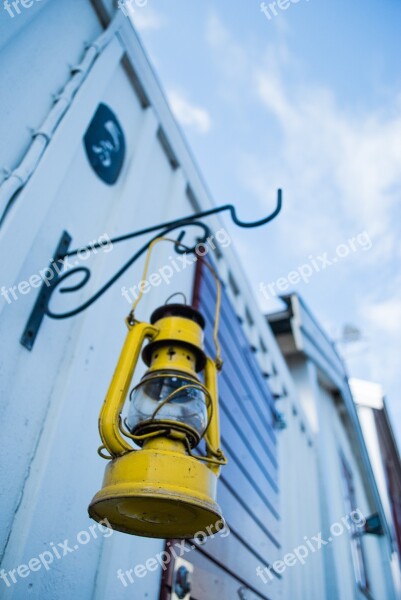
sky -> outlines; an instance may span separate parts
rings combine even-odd
[[[271,311],[281,307],[277,294],[298,292],[346,358],[349,375],[382,384],[398,436],[401,441],[400,345],[401,337],[401,68],[401,3],[397,0],[284,0],[263,12],[259,0],[141,0],[134,5],[133,18],[144,45],[216,204],[233,203],[241,220],[255,220],[271,212],[275,206],[277,188],[283,188],[284,208],[277,221],[257,230],[239,230],[227,225],[261,310]],[[343,343],[344,326],[360,332],[359,341]]]

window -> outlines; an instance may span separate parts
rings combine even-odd
[[[178,169],[180,165],[165,132],[160,125],[157,132],[157,137],[173,170]]]
[[[369,591],[369,584],[367,576],[366,561],[364,553],[360,529],[358,529],[355,523],[351,520],[350,525],[351,549],[356,581],[361,590],[365,591]],[[358,508],[355,492],[353,477],[351,470],[343,455],[341,455],[342,473],[343,483],[345,498],[345,503],[347,514],[349,514]]]
[[[254,321],[250,311],[248,307],[245,307],[245,315],[248,325],[252,327],[254,325]]]
[[[234,277],[230,271],[228,274],[228,282],[232,292],[234,296],[238,296],[240,292],[239,287]]]

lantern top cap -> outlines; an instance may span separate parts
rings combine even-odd
[[[205,322],[204,318],[201,313],[189,305],[183,304],[166,304],[161,306],[154,311],[151,316],[150,321],[152,325],[161,319],[167,317],[177,316],[191,320],[195,322],[203,329],[205,328]]]

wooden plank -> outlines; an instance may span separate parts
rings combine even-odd
[[[230,363],[234,368],[244,364],[244,357],[246,357],[246,366],[241,372],[241,379],[248,389],[249,396],[253,398],[259,418],[266,427],[266,431],[275,446],[275,434],[272,425],[273,421],[272,414],[274,407],[274,400],[254,358],[244,333],[238,323],[238,319],[231,307],[226,309],[227,301],[223,302],[219,325],[219,338],[222,346],[223,356],[226,355],[226,363]],[[214,301],[207,297],[208,290],[206,286],[202,289],[200,309],[206,318],[207,323],[205,334],[206,339],[213,343],[212,328],[214,317],[212,313]]]
[[[236,536],[233,532],[225,538],[217,536],[209,540],[194,553],[197,554],[202,553],[215,563],[235,574],[239,581],[245,583],[247,587],[251,588],[262,596],[266,594],[266,590],[280,581],[274,577],[268,586],[257,574],[257,567],[267,567],[278,559],[278,551],[272,556],[270,561],[256,556],[252,547],[252,539],[246,547]]]
[[[246,399],[240,400],[238,388],[234,385],[235,377],[230,378],[228,372],[226,376],[222,376],[219,380],[219,390],[221,398],[221,404],[222,410],[233,425],[242,435],[246,437],[247,442],[252,441],[251,452],[259,458],[259,463],[262,463],[268,471],[270,477],[276,482],[277,480],[277,467],[275,455],[275,450],[271,451],[266,443],[266,437],[261,434],[259,428],[255,427],[255,422],[252,418],[254,411],[253,403]]]
[[[272,541],[277,545],[280,545],[277,538],[279,529],[278,520],[274,512],[273,507],[267,505],[263,497],[261,497],[235,464],[231,460],[231,463],[225,467],[224,475],[221,476],[221,480],[235,497],[246,506],[246,508],[255,518],[264,523],[266,534],[271,536]],[[219,500],[219,490],[216,498]],[[224,513],[225,506],[221,505]],[[234,526],[236,526],[236,521],[233,522]]]
[[[191,600],[241,600],[242,597],[248,600],[275,600],[278,596],[279,581],[268,584],[264,584],[261,580],[262,589],[259,584],[257,589],[247,582],[248,574],[244,580],[232,570],[228,570],[223,567],[218,559],[211,560],[209,554],[205,551],[199,548],[191,557],[191,561],[195,568],[193,576]]]
[[[216,537],[217,545],[214,540],[210,540],[205,544],[194,548],[192,543],[188,541],[185,545],[185,549],[180,545],[175,545],[171,540],[172,550],[194,566],[192,582],[191,600],[223,600],[234,597],[239,599],[243,597],[257,600],[269,598],[274,598],[280,581],[279,577],[274,579],[266,585],[256,574],[256,568],[260,563],[254,561],[253,565],[255,577],[251,574],[252,582],[248,581],[249,573],[245,571],[245,566],[250,564],[247,559],[240,564],[242,553],[238,554],[236,545],[232,545],[230,552],[235,553],[231,561],[226,561],[226,565],[222,560],[222,555],[217,548],[218,542]],[[170,561],[170,567],[166,570],[162,579],[160,600],[170,600],[173,583],[174,562]],[[228,544],[224,544],[225,552],[227,553]],[[171,548],[166,548],[171,557]]]
[[[241,537],[246,540],[251,540],[254,547],[255,554],[263,556],[265,560],[270,561],[280,547],[276,539],[272,538],[272,534],[267,527],[263,514],[258,515],[253,513],[246,504],[246,500],[233,492],[224,480],[220,480],[218,500],[224,508],[223,513],[229,528],[237,533]]]
[[[235,428],[225,412],[225,408],[221,406],[220,417],[221,427],[224,432],[223,441],[224,445],[234,451],[236,456],[247,470],[251,477],[255,479],[269,501],[275,506],[278,494],[277,477],[277,471],[269,465],[264,465],[257,453],[253,448],[254,440],[250,434],[247,440],[244,432],[240,432]]]
[[[259,443],[266,462],[271,464],[277,470],[276,451],[276,446],[269,434],[272,425],[263,421],[261,417],[255,402],[255,396],[246,385],[246,381],[239,376],[238,369],[233,366],[242,364],[231,359],[228,352],[223,348],[223,355],[225,359],[225,366],[219,378],[219,388],[222,404],[232,411],[237,409],[238,417],[242,427],[243,423],[247,423],[253,432],[253,436]],[[214,353],[208,342],[205,345],[208,352]]]
[[[255,515],[259,515],[263,520],[267,529],[271,531],[273,538],[276,538],[276,533],[278,529],[279,516],[275,507],[272,503],[273,497],[267,498],[261,489],[258,483],[249,474],[233,451],[223,445],[223,449],[228,458],[228,463],[224,468],[223,473],[220,478],[235,495],[242,500],[246,507]]]
[[[273,526],[276,524],[278,516],[277,512],[271,501],[273,498],[268,498],[263,493],[258,483],[247,471],[244,467],[241,460],[236,456],[235,452],[223,445],[223,451],[227,454],[228,462],[224,469],[223,474],[224,480],[228,482],[232,488],[236,490],[240,494],[247,500],[247,505],[254,510],[257,514],[264,515],[264,520]]]
[[[266,585],[257,574],[257,566],[269,567],[278,557],[280,551],[279,534],[279,499],[276,436],[273,425],[274,400],[226,293],[222,289],[222,299],[219,334],[224,365],[223,371],[219,378],[220,416],[223,448],[229,461],[222,471],[218,488],[218,499],[231,532],[227,537],[216,536],[185,557],[195,565],[191,600],[216,600],[241,598],[256,600],[278,598],[280,587],[279,578]],[[206,318],[205,347],[208,354],[214,355],[213,333],[215,290],[209,272],[203,269],[198,281],[199,309]]]
[[[238,317],[233,309],[223,288],[222,295],[223,299],[220,315],[219,327],[221,342],[226,344],[227,348],[245,350],[250,351],[250,344],[242,328],[239,324]],[[209,315],[207,322],[211,327],[214,323],[214,311],[213,307],[216,301],[215,292],[212,282],[207,277],[204,281],[204,285],[201,289],[200,301],[200,306],[201,310]],[[265,402],[270,409],[274,409],[274,400],[266,385],[259,366],[254,358],[251,364],[253,374],[263,385],[263,394]],[[240,352],[239,359],[243,363],[243,358]]]
[[[224,367],[219,379],[221,402],[230,407],[232,398],[242,413],[242,419],[248,422],[254,431],[256,436],[260,441],[267,460],[277,468],[275,434],[273,430],[271,409],[267,405],[251,377],[242,366],[244,362],[244,352],[237,347],[236,343],[233,339],[230,344],[222,343],[222,354],[224,361]],[[205,333],[207,337],[205,343],[206,350],[213,356],[215,351],[214,346],[210,340],[211,330],[207,325]],[[221,333],[222,339],[225,340],[226,331],[222,328]],[[263,379],[267,394],[269,393],[266,384]],[[221,388],[225,388],[225,394]]]

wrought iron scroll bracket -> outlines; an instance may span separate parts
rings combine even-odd
[[[280,213],[282,205],[282,191],[278,189],[276,209],[269,215],[259,221],[247,222],[239,220],[234,205],[225,205],[175,220],[156,225],[108,240],[109,244],[118,244],[145,235],[156,234],[144,244],[130,258],[97,292],[75,309],[62,313],[54,312],[50,307],[50,301],[55,290],[69,278],[78,274],[82,275],[81,280],[73,285],[60,287],[60,293],[71,293],[81,290],[88,282],[91,276],[91,270],[85,266],[74,266],[66,270],[70,258],[89,253],[93,253],[104,246],[104,242],[99,242],[80,248],[69,250],[72,238],[65,230],[62,234],[48,269],[49,275],[43,283],[20,340],[21,344],[28,350],[32,349],[45,315],[53,319],[66,319],[77,315],[87,309],[97,300],[148,250],[149,246],[156,238],[166,236],[177,229],[181,229],[175,247],[176,253],[195,253],[197,244],[207,242],[208,237],[212,235],[210,227],[200,220],[219,213],[228,212],[234,224],[242,228],[252,228],[261,226],[273,220]],[[201,231],[201,235],[196,238],[196,244],[184,250],[181,245],[189,227],[198,227]]]

